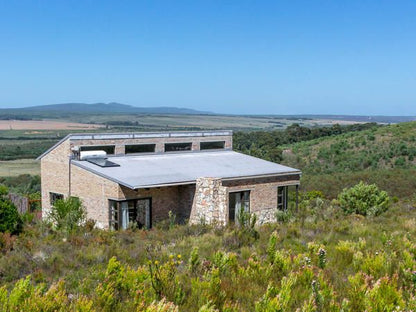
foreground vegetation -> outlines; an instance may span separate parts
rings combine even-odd
[[[324,200],[318,197],[304,195],[298,212],[291,210],[280,216],[278,224],[263,225],[254,232],[239,227],[181,226],[164,223],[149,231],[139,230],[113,232],[94,229],[91,222],[71,232],[56,229],[44,223],[26,223],[24,230],[19,236],[2,235],[0,239],[1,252],[0,267],[0,307],[9,311],[267,311],[390,311],[415,311],[416,304],[416,198],[396,203],[388,211],[376,216],[346,215],[337,201]]]

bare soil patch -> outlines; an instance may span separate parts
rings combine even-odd
[[[72,130],[70,129],[79,130],[83,130],[94,129],[104,127],[101,125],[87,124],[71,122],[60,121],[52,120],[0,120],[0,130]]]

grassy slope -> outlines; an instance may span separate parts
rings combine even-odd
[[[334,197],[342,188],[351,186],[361,180],[377,184],[388,191],[392,196],[405,197],[412,196],[416,187],[416,122],[408,122],[374,129],[328,137],[298,143],[285,147],[283,163],[287,165],[299,168],[303,171],[303,187],[307,190],[317,189],[323,191],[330,197]]]
[[[40,175],[40,162],[32,159],[18,159],[20,160],[4,161],[0,161],[0,177],[11,177],[18,176],[23,174],[36,175]]]

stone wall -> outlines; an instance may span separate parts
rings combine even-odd
[[[222,181],[218,178],[198,178],[196,182],[196,188],[190,219],[190,224],[195,224],[203,222],[209,223],[213,223],[213,222],[224,225],[227,223],[228,199],[226,188],[222,186]]]

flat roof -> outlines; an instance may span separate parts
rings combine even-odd
[[[118,156],[110,157],[111,162],[118,164],[118,167],[101,167],[87,161],[76,160],[72,160],[72,164],[98,175],[132,189],[156,187],[173,185],[194,184],[197,178],[206,177],[222,178],[223,180],[227,180],[273,176],[286,175],[301,174],[300,170],[278,164],[236,152],[223,150],[224,151],[176,152],[159,154],[126,156]]]

